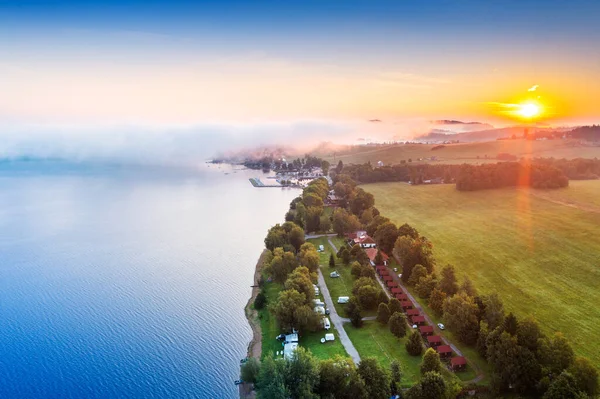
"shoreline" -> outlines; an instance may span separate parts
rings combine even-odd
[[[244,308],[244,312],[249,325],[251,327],[253,336],[247,347],[247,357],[249,358],[253,357],[260,360],[262,352],[262,332],[258,316],[258,312],[252,307],[257,295],[260,291],[260,287],[258,286],[265,257],[268,251],[265,247],[260,255],[256,265],[253,280],[253,285],[251,295],[247,303]],[[246,383],[240,385],[239,392],[241,398],[251,398],[255,397],[252,384],[244,384]]]

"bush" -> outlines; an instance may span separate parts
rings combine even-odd
[[[262,291],[260,292],[259,292],[254,302],[254,308],[258,310],[259,310],[263,309],[266,304],[267,299],[266,298]]]
[[[380,303],[378,307],[377,317],[377,321],[378,321],[382,324],[387,324],[390,318],[390,312],[388,306],[384,303]]]
[[[407,330],[407,323],[406,316],[401,311],[393,313],[388,322],[389,328],[391,333],[398,338],[402,338],[402,337],[406,336]]]
[[[249,358],[246,363],[241,366],[241,378],[244,382],[255,383],[258,377],[260,369],[260,365],[259,361],[255,358]]]

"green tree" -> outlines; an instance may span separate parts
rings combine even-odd
[[[373,212],[373,208],[369,208],[364,211],[363,212],[360,217],[360,222],[365,226],[366,226],[370,223],[371,223],[374,217]]]
[[[361,215],[364,210],[371,208],[374,204],[374,198],[372,194],[365,191],[361,188],[355,188],[350,194],[348,204],[351,211],[354,215]]]
[[[360,277],[365,277],[370,278],[374,280],[376,277],[374,268],[370,266],[361,265],[361,270]]]
[[[517,332],[518,326],[518,321],[515,315],[511,312],[505,318],[503,322],[503,327],[505,331],[514,336]]]
[[[350,251],[346,248],[344,248],[341,253],[341,257],[344,264],[347,265],[350,263],[351,257]]]
[[[288,277],[284,285],[286,290],[294,290],[305,295],[305,300],[307,305],[311,304],[314,297],[314,287],[311,279],[310,272],[307,267],[301,266],[295,269]]]
[[[333,253],[330,254],[329,263],[329,267],[331,268],[335,268],[336,265],[335,260]]]
[[[401,312],[394,312],[391,316],[388,322],[389,328],[391,333],[398,338],[402,338],[402,337],[406,336],[407,330],[407,320],[405,314]]]
[[[366,227],[367,234],[372,237],[374,236],[377,229],[382,225],[388,222],[390,222],[390,219],[386,217],[379,215],[373,217],[373,219]]]
[[[363,380],[364,380],[367,393],[370,398],[388,398],[390,395],[390,377],[387,370],[383,369],[377,360],[372,357],[367,357],[362,359],[358,366],[358,373]]]
[[[494,293],[482,297],[482,301],[485,307],[483,318],[487,323],[491,331],[502,324],[504,320],[504,310],[502,301],[499,296],[495,291]]]
[[[340,237],[347,233],[350,233],[358,230],[361,226],[359,221],[356,216],[351,214],[342,208],[336,208],[333,214],[333,229]]]
[[[352,292],[355,295],[357,295],[360,288],[364,286],[369,286],[376,287],[377,283],[374,279],[366,277],[361,277],[354,281]]]
[[[301,246],[305,243],[305,236],[304,231],[300,226],[296,225],[289,231],[291,232],[287,233],[289,243],[294,247],[296,251],[299,251]]]
[[[258,380],[260,371],[260,365],[259,361],[255,358],[251,357],[241,366],[241,379],[245,382],[254,383]]]
[[[501,332],[497,339],[495,337],[497,332],[502,330],[496,329],[493,333],[489,335],[487,343],[487,359],[494,371],[493,380],[493,385],[496,390],[501,392],[508,389],[514,381],[516,372],[515,361],[518,355],[519,349],[516,338],[505,332]]]
[[[378,302],[379,295],[380,289],[379,289],[372,285],[366,285],[368,286],[363,286],[359,288],[356,295],[360,302],[362,307],[365,309],[373,309],[377,306]]]
[[[392,315],[397,312],[402,312],[402,308],[401,304],[399,300],[395,298],[391,298],[388,304],[388,305],[390,312],[391,316]]]
[[[329,216],[323,215],[320,219],[320,230],[325,233],[328,233],[332,228],[332,224],[331,220]]]
[[[418,264],[414,266],[410,277],[408,283],[411,286],[416,286],[422,277],[426,277],[428,273],[424,266]]]
[[[351,268],[351,273],[355,278],[359,278],[361,275],[363,266],[358,262],[356,261],[352,263]]]
[[[442,375],[436,372],[427,372],[419,382],[420,390],[420,399],[436,399],[445,397],[447,388],[446,383]]]
[[[362,317],[362,308],[358,300],[355,296],[352,296],[346,306],[346,312],[351,321],[352,325],[357,328],[361,328],[363,324]]]
[[[304,228],[306,224],[306,206],[301,202],[297,204],[294,222],[296,224],[302,228]]]
[[[467,344],[472,344],[476,343],[479,328],[478,313],[478,306],[475,304],[474,299],[463,292],[446,299],[444,306],[444,319],[447,327],[455,332],[459,340]]]
[[[579,389],[591,397],[595,397],[599,392],[598,370],[593,365],[587,358],[579,357],[575,359],[568,371],[573,377]]]
[[[402,379],[402,370],[399,362],[395,359],[390,362],[390,372],[391,384],[390,386],[392,395],[398,394],[400,391],[400,387]]]
[[[574,377],[568,372],[564,371],[554,380],[545,394],[544,393],[543,399],[587,399],[588,397],[585,393],[580,390]]]
[[[283,247],[288,241],[287,234],[281,225],[277,224],[270,229],[269,230],[267,235],[265,239],[265,244],[266,248],[272,251],[278,247]]]
[[[311,206],[313,207],[307,207],[306,211],[305,228],[307,232],[314,232],[319,231],[320,227],[320,222],[323,211],[323,207]]]
[[[290,397],[290,392],[287,388],[285,382],[285,372],[286,362],[282,359],[274,360],[272,356],[267,356],[261,365],[256,386],[259,397],[271,399],[286,399]]]
[[[410,336],[405,345],[407,351],[410,355],[415,356],[420,356],[422,352],[423,348],[423,342],[420,334],[417,330],[413,330]]]
[[[531,316],[518,323],[517,332],[517,339],[519,345],[525,347],[534,352],[536,352],[538,348],[538,344],[539,340],[542,336],[540,328],[536,320]]]
[[[318,393],[321,398],[352,398],[351,385],[351,379],[360,379],[357,373],[356,367],[350,358],[335,355],[333,358],[329,358],[320,362],[320,379]]]
[[[268,269],[273,279],[276,283],[283,284],[287,278],[287,277],[290,272],[286,264],[284,264],[282,256],[278,255],[275,255],[272,260],[270,264]]]
[[[435,274],[429,274],[424,277],[420,277],[419,281],[415,287],[416,292],[421,298],[428,299],[433,291],[438,285],[438,282]]]
[[[394,223],[390,222],[386,222],[378,227],[373,238],[376,242],[378,247],[382,250],[387,253],[392,253],[395,243],[398,238],[398,231],[397,227]]]
[[[561,332],[556,332],[553,337],[545,337],[539,340],[537,355],[540,363],[547,373],[552,373],[553,375],[557,375],[571,366],[575,359],[575,354],[568,341]]]
[[[442,365],[439,354],[432,348],[428,348],[423,356],[423,361],[420,366],[421,375],[429,372],[435,372],[442,373]]]
[[[321,165],[322,171],[324,176],[327,176],[329,173],[330,164],[328,161],[324,160],[322,160]]]
[[[455,274],[455,268],[451,265],[447,265],[442,269],[440,281],[438,287],[441,291],[445,292],[449,297],[457,293],[458,291],[458,285],[457,280]]]
[[[324,205],[322,198],[317,195],[318,194],[312,193],[306,193],[303,197],[303,202],[307,209],[311,207],[315,207],[322,208]]]
[[[376,266],[377,265],[383,265],[384,263],[383,255],[382,255],[381,251],[378,250],[374,260]]]
[[[390,318],[390,312],[388,306],[384,303],[380,303],[378,307],[377,317],[377,321],[378,321],[382,324],[387,324]]]
[[[446,299],[446,293],[436,288],[431,291],[429,299],[429,305],[432,310],[437,316],[441,316],[443,313],[443,306]]]
[[[472,297],[476,297],[478,295],[477,291],[472,282],[468,276],[465,276],[461,285],[459,289],[459,291],[465,292],[468,295]]]
[[[261,290],[257,295],[254,302],[254,308],[258,310],[259,310],[263,309],[266,304],[267,299],[263,292]]]
[[[313,310],[311,306],[306,303],[306,296],[293,289],[289,290],[284,290],[279,293],[278,300],[273,304],[271,309],[280,327],[285,331],[290,331],[294,329],[301,331],[310,330],[314,330],[318,324],[319,320],[316,314]]]
[[[320,259],[319,255],[316,249],[312,243],[306,243],[301,246],[300,251],[298,256],[300,265],[307,267],[312,273],[316,273],[318,271]]]
[[[336,173],[339,174],[340,174],[343,169],[343,164],[342,160],[339,160],[339,161],[336,167]]]
[[[413,239],[418,239],[419,235],[418,231],[414,228],[406,223],[401,226],[398,229],[399,236],[407,236]]]
[[[318,399],[317,390],[319,382],[319,366],[318,362],[311,352],[304,348],[298,347],[294,353],[293,357],[287,362],[286,373],[286,385],[290,393],[290,398],[295,399]]]

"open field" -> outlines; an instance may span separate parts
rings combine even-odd
[[[300,346],[309,349],[318,359],[327,359],[337,354],[344,356],[348,356],[341,342],[337,339],[334,341],[323,344],[319,341],[324,335],[326,331],[323,330],[312,333],[306,333],[301,336],[299,340]],[[270,355],[275,356],[276,351],[283,351],[282,343],[274,338],[281,333],[275,320],[266,307],[259,311],[262,333],[262,357]],[[265,283],[264,292],[267,297],[267,303],[270,304],[275,301],[281,289],[280,285],[272,283]],[[334,327],[331,331],[337,336],[338,335]]]
[[[370,162],[374,165],[381,160],[385,165],[399,164],[402,160],[416,162],[420,159],[429,163],[474,163],[497,162],[495,158],[499,153],[508,153],[520,157],[548,157],[572,159],[577,158],[589,158],[600,157],[600,147],[583,146],[572,140],[557,140],[537,141],[515,140],[501,140],[497,141],[470,143],[446,144],[443,149],[431,150],[437,145],[427,144],[403,144],[375,147],[356,147],[351,153],[344,153],[326,157],[334,166],[340,159],[346,164],[359,164]],[[425,161],[432,157],[437,157],[436,161]]]
[[[407,222],[415,227],[433,242],[435,255],[439,266],[450,263],[456,266],[459,275],[468,275],[482,293],[497,291],[504,300],[506,309],[522,316],[533,314],[539,321],[546,333],[561,331],[569,338],[577,353],[586,356],[600,367],[600,358],[596,355],[600,349],[600,288],[600,240],[597,235],[600,230],[600,214],[585,207],[573,207],[565,203],[576,201],[594,207],[600,193],[600,181],[572,181],[569,188],[553,191],[535,191],[511,188],[472,192],[459,192],[452,185],[412,186],[401,183],[385,183],[366,185],[362,187],[375,195],[376,205],[383,214],[399,224]]]

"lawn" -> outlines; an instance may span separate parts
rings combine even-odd
[[[561,331],[569,338],[577,353],[586,356],[600,367],[600,358],[596,355],[600,350],[600,296],[599,239],[600,213],[594,211],[600,194],[600,181],[572,181],[569,188],[553,191],[540,191],[510,188],[472,192],[459,192],[452,185],[412,186],[402,183],[383,183],[364,185],[364,189],[375,195],[376,206],[383,214],[399,224],[409,223],[432,241],[438,265],[454,264],[459,276],[468,275],[482,294],[497,291],[502,298],[508,311],[513,311],[520,316],[534,315],[546,333]]]
[[[408,354],[404,346],[407,338],[398,339],[389,332],[387,326],[383,326],[375,321],[366,321],[361,328],[355,328],[349,323],[344,324],[344,327],[351,340],[362,358],[367,357],[375,357],[384,368],[388,369],[392,360],[396,360],[401,364],[403,375],[402,386],[409,387],[418,381],[420,375],[419,366],[422,360],[420,356],[413,357]]]
[[[348,356],[341,342],[337,338],[335,341],[322,344],[320,340],[326,332],[322,330],[316,332],[303,334],[299,340],[300,346],[307,348],[318,358],[324,360],[332,357],[337,354],[344,356]],[[282,351],[283,347],[281,342],[274,338],[281,333],[275,319],[266,308],[259,311],[259,317],[261,322],[262,336],[262,357],[266,356],[271,354],[275,356],[276,351]],[[267,297],[267,303],[273,303],[281,290],[281,286],[273,282],[264,284],[264,292]],[[330,332],[332,332],[337,336],[335,328]]]

